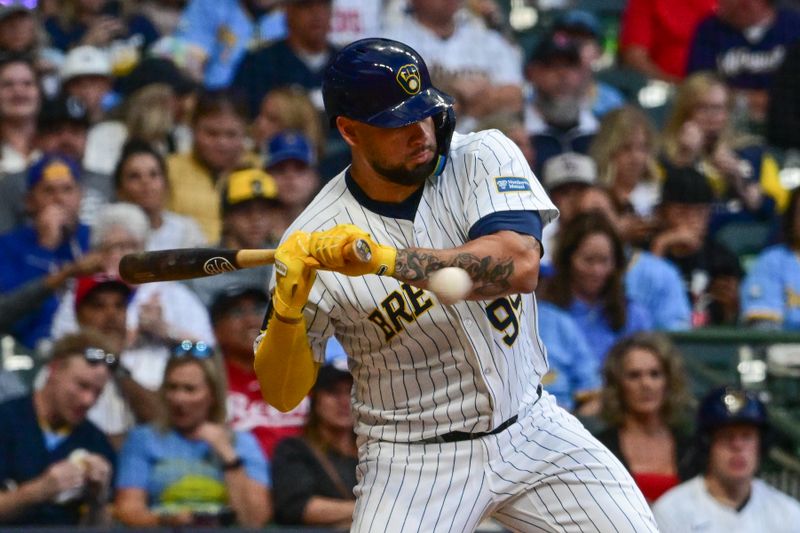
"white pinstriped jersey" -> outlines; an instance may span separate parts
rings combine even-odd
[[[490,430],[518,413],[522,405],[533,402],[541,376],[547,372],[546,356],[536,330],[536,306],[533,294],[518,295],[491,301],[467,301],[448,306],[440,305],[433,294],[402,283],[394,278],[374,276],[353,277],[319,271],[305,310],[309,338],[317,360],[323,362],[325,339],[334,334],[350,356],[350,369],[355,379],[354,398],[358,434],[371,439],[399,442],[411,442],[454,431],[480,432]],[[377,242],[401,248],[416,247],[447,249],[466,243],[471,226],[495,211],[537,211],[545,224],[558,214],[516,146],[496,130],[464,135],[454,134],[445,172],[427,180],[413,220],[381,216],[362,205],[349,189],[345,171],[330,181],[287,231],[319,231],[344,223],[354,224],[370,233]]]

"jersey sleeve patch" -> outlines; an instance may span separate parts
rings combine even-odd
[[[531,188],[530,183],[526,177],[507,176],[494,177],[497,190],[500,193],[531,192]]]

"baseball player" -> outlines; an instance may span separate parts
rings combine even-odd
[[[326,72],[323,93],[327,114],[351,148],[352,165],[328,183],[292,225],[277,251],[273,295],[263,334],[257,339],[255,366],[265,399],[280,409],[290,409],[304,398],[324,357],[325,338],[335,334],[349,356],[359,450],[353,531],[472,531],[488,515],[512,529],[522,531],[657,531],[648,506],[622,465],[539,385],[547,369],[545,350],[538,337],[534,289],[537,281],[542,227],[558,214],[514,143],[496,131],[454,135],[453,99],[433,87],[424,61],[413,49],[396,41],[366,38],[341,49]],[[428,275],[445,266],[462,267],[475,282],[467,300],[444,306],[427,289]],[[347,252],[356,239],[365,239],[373,255],[367,264],[351,259]]]

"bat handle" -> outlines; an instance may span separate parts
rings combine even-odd
[[[352,244],[352,245],[345,250],[345,258],[349,261],[356,261],[364,263],[368,263],[372,258],[372,252],[370,246],[366,240],[362,239],[357,239]]]

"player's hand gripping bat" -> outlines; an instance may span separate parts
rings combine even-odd
[[[138,284],[150,282],[180,280],[211,276],[240,269],[251,268],[274,263],[275,249],[242,249],[238,250],[207,248],[186,248],[126,254],[120,261],[119,270],[121,276],[127,283]],[[353,242],[347,255],[351,261],[369,262],[371,258],[371,251],[367,242],[360,239]]]

